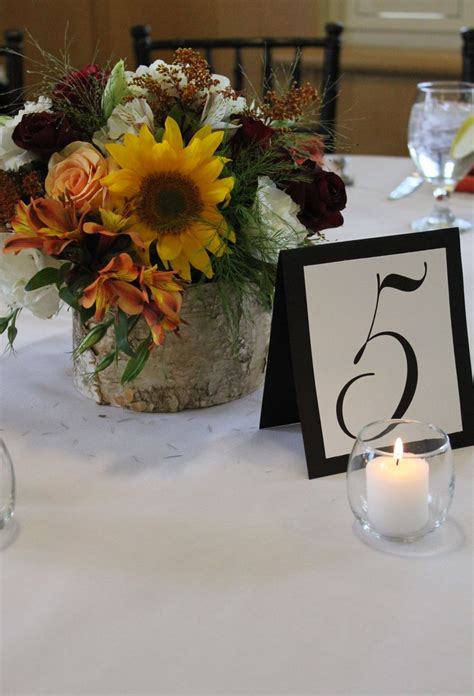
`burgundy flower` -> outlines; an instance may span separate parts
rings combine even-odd
[[[240,126],[233,140],[234,145],[242,146],[243,145],[249,145],[256,142],[263,147],[268,147],[271,139],[275,131],[271,127],[267,126],[259,120],[245,116],[240,119]]]
[[[77,71],[72,71],[59,82],[57,84],[53,90],[52,95],[53,100],[58,101],[66,100],[73,104],[77,105],[83,102],[85,96],[94,90],[98,83],[101,86],[105,86],[109,73],[98,66],[94,64],[90,64]]]
[[[46,112],[34,112],[29,114],[25,114],[13,131],[12,138],[15,144],[19,147],[32,152],[47,160],[53,153],[62,149],[68,144],[76,140],[80,140],[81,134],[73,129],[67,118],[63,114]]]
[[[347,197],[344,183],[340,177],[334,173],[325,171],[316,165],[306,168],[311,177],[311,181],[300,181],[292,182],[286,186],[286,191],[300,207],[299,219],[304,225],[315,233],[324,229],[337,227],[342,225],[344,221],[340,211],[344,209],[347,201]]]

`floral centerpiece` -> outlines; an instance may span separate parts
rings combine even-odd
[[[229,327],[239,328],[236,316],[249,302],[267,310],[271,305],[278,252],[320,238],[321,229],[342,225],[346,194],[341,178],[323,168],[323,141],[306,127],[318,108],[319,96],[311,86],[293,87],[281,94],[270,90],[261,100],[251,102],[233,90],[227,78],[211,73],[206,61],[191,49],[180,49],[170,65],[160,60],[131,72],[120,61],[110,70],[92,64],[78,71],[64,69],[46,81],[37,100],[27,101],[17,114],[0,120],[0,247],[0,329],[13,344],[18,314],[24,306],[43,317],[54,315],[61,300],[74,308],[77,326],[74,358],[95,351],[92,378],[119,368],[121,386],[135,382],[150,358],[166,344],[168,354],[179,349],[179,337],[193,321],[184,317],[187,297],[205,295],[207,286],[214,286]],[[223,337],[222,316],[214,330]]]

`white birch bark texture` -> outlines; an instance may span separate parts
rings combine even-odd
[[[185,291],[181,316],[184,321],[180,327],[180,336],[168,335],[164,345],[153,350],[143,372],[132,382],[123,386],[119,380],[129,358],[121,355],[118,361],[93,377],[91,376],[100,359],[114,348],[113,326],[100,342],[73,360],[73,382],[79,392],[100,404],[106,404],[142,412],[173,412],[189,409],[207,407],[237,399],[257,389],[263,382],[270,333],[271,313],[263,308],[256,300],[248,296],[240,303],[235,297],[228,300],[236,328],[232,332],[220,296],[218,284],[212,283],[199,286],[192,286]],[[87,333],[87,329],[82,325],[77,312],[73,319],[73,347],[76,348]],[[140,319],[131,335],[131,344],[136,345],[146,336],[148,330],[144,320]]]

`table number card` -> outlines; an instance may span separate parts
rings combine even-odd
[[[279,261],[270,346],[261,417],[261,428],[301,421],[310,479],[346,470],[348,455],[358,432],[363,425],[382,418],[406,418],[435,423],[449,433],[453,448],[474,443],[471,413],[473,393],[458,230],[452,229],[414,234],[327,244],[281,252]]]

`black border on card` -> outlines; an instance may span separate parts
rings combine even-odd
[[[323,244],[297,249],[282,251],[279,258],[267,370],[262,404],[260,428],[267,428],[301,421],[309,479],[344,472],[347,466],[348,454],[330,458],[326,457],[313,368],[304,273],[304,266],[441,248],[446,249],[446,259],[451,320],[462,424],[462,431],[449,434],[454,449],[474,444],[474,426],[471,415],[474,394],[466,317],[459,232],[457,228],[441,230]]]

